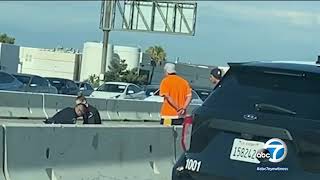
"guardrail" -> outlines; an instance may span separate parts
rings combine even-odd
[[[166,127],[158,125],[144,126],[142,125],[120,126],[74,125],[52,125],[8,124],[0,126],[0,158],[1,162],[0,179],[11,180],[51,180],[92,179],[145,180],[149,179],[158,180],[166,180],[171,179],[172,168],[178,155],[177,137],[176,134],[181,132],[173,127]]]
[[[76,96],[50,94],[30,93],[20,92],[0,91],[0,118],[37,118],[41,119],[48,118],[52,117],[55,113],[62,109],[66,107],[70,107],[74,106]],[[113,99],[108,99],[88,98],[88,102],[99,110],[102,120],[124,120],[139,121],[143,120],[150,121],[160,121],[160,117],[159,110],[160,112],[161,103],[157,102],[150,102],[141,100]],[[199,106],[195,105],[189,107],[188,112],[190,113],[194,109]]]

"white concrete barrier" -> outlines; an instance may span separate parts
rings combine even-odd
[[[0,91],[0,118],[39,118],[43,119],[52,117],[56,113],[62,109],[68,107],[73,107],[75,104],[75,100],[76,96],[48,94],[14,92]],[[160,121],[160,113],[161,103],[157,102],[152,102],[140,100],[116,99],[108,99],[88,98],[88,102],[99,110],[102,120],[119,120],[142,121]],[[199,106],[192,105],[188,110],[189,114],[193,110]]]
[[[137,120],[144,120],[142,119],[138,119],[138,118],[137,114],[144,110],[144,107],[146,107],[146,104],[143,105],[145,106],[141,106],[141,102],[137,100],[126,100],[120,99],[118,100],[112,100],[115,104],[115,109],[113,109],[117,114],[120,117],[117,119],[126,120],[130,120],[134,121]]]
[[[45,94],[44,97],[44,107],[45,111],[49,118],[50,117],[51,117],[59,111],[67,107],[74,107],[75,105],[75,100],[76,96],[64,95]]]
[[[167,180],[171,178],[171,172],[174,161],[174,151],[173,131],[171,127],[155,126],[118,126],[108,127],[91,125],[78,127],[75,125],[64,126],[52,125],[8,125],[5,127],[7,156],[6,167],[10,180],[20,180],[25,179],[40,180],[62,180],[91,179],[146,180]]]
[[[0,117],[7,118],[44,118],[47,116],[46,115],[43,108],[43,94],[37,93],[12,92],[6,91],[0,91]]]
[[[96,108],[99,112],[100,116],[102,120],[110,120],[109,113],[108,115],[107,101],[106,99],[92,98],[87,98],[88,103]]]
[[[122,120],[119,114],[119,110],[118,110],[119,108],[116,100],[110,99],[108,99],[107,102],[107,110],[108,118],[110,118],[110,120]]]
[[[174,137],[175,145],[175,156],[177,160],[180,156],[181,156],[184,151],[182,147],[181,141],[182,137],[182,126],[175,126],[173,127],[174,131],[174,135],[175,139]]]
[[[122,120],[139,121],[145,120],[154,121],[160,121],[160,117],[159,113],[160,109],[160,103],[156,102],[152,102],[139,100],[114,100],[115,105],[114,106],[115,108],[113,109],[119,117],[117,118]]]
[[[161,117],[160,115],[161,105],[163,104],[159,103],[153,103],[152,106],[152,108],[157,110],[158,111],[153,111],[149,114],[151,114],[151,120],[156,121],[160,121]]]
[[[5,154],[6,155],[4,144],[5,144],[4,139],[5,139],[4,137],[5,135],[4,130],[1,126],[0,131],[0,163],[1,161],[0,166],[0,178],[1,180],[5,180],[6,179],[5,176],[4,172],[6,159],[5,156],[6,158]]]

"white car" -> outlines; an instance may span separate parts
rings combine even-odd
[[[146,101],[162,102],[164,101],[164,98],[160,96],[159,95],[160,91],[159,89],[153,93],[150,94],[152,95],[144,99]],[[190,103],[192,105],[202,105],[203,103],[203,102],[197,93],[193,90],[192,91],[192,99]]]
[[[107,82],[98,87],[96,90],[94,90],[90,96],[90,97],[101,98],[110,99],[114,98],[121,99],[143,99],[146,97],[145,93],[140,87],[136,85],[131,83],[115,82]]]

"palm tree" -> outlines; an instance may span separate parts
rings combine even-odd
[[[162,65],[162,63],[166,61],[166,54],[164,49],[160,46],[152,46],[147,49],[146,52],[151,57],[151,61],[150,63],[152,67],[151,76],[150,74],[149,84],[151,83],[153,76],[155,67],[158,65]]]
[[[155,64],[159,64],[161,65],[165,60],[166,62],[166,53],[164,49],[160,46],[151,46],[153,47],[149,47],[146,51],[146,53],[150,55],[151,59],[157,63]]]

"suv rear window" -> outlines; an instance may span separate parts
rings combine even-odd
[[[267,71],[249,69],[232,69],[226,74],[224,79],[210,96],[204,104],[204,106],[211,108],[227,109],[230,112],[234,111],[234,114],[255,112],[255,105],[260,103],[273,105],[288,109],[297,113],[294,117],[318,120],[320,116],[320,111],[315,110],[319,103],[320,95],[320,78],[319,74],[286,73]]]

